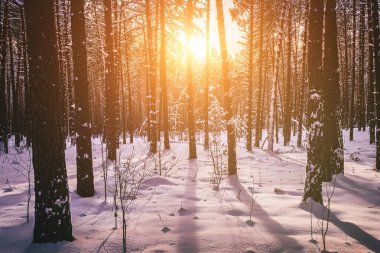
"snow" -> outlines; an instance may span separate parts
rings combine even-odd
[[[202,148],[202,139],[198,144],[198,159],[193,161],[182,159],[175,173],[168,177],[153,176],[143,181],[137,198],[128,211],[127,244],[127,252],[315,252],[319,252],[322,246],[322,241],[317,217],[322,218],[324,207],[311,202],[304,203],[301,201],[304,185],[306,161],[306,150],[296,148],[296,136],[292,136],[291,144],[285,148],[282,143],[274,145],[274,153],[269,153],[259,148],[247,153],[243,140],[237,144],[238,176],[230,176],[224,175],[218,191],[213,190],[210,183],[212,170],[211,156]],[[100,141],[94,138],[93,153],[94,174],[96,193],[93,198],[81,198],[76,193],[76,147],[68,146],[66,152],[73,231],[76,240],[72,242],[61,242],[54,244],[32,244],[34,196],[31,203],[31,220],[27,224],[25,218],[28,182],[11,165],[16,151],[12,150],[10,154],[0,156],[0,231],[0,252],[14,253],[19,252],[122,252],[122,228],[114,229],[113,203],[112,192],[108,192],[108,201],[104,202],[104,191]],[[368,144],[368,132],[355,131],[355,141],[348,142],[348,131],[343,133],[345,153],[345,174],[337,177],[335,193],[332,198],[330,229],[327,235],[327,249],[331,251],[346,252],[379,252],[380,246],[380,214],[380,174],[373,170],[375,162],[375,146]],[[141,161],[147,157],[140,148],[145,145],[142,139],[137,138],[134,144],[121,145],[121,162],[125,161],[133,150],[136,160]],[[178,156],[188,157],[188,144],[174,139],[170,144]],[[310,208],[313,204],[313,238],[316,242],[310,239]],[[108,182],[111,187],[114,169],[109,161]],[[24,162],[29,163],[28,152],[24,152],[21,156]],[[14,190],[10,192],[5,191],[7,179]],[[248,223],[252,207],[252,223]],[[170,231],[162,230],[166,226]],[[222,140],[227,141],[224,134]]]

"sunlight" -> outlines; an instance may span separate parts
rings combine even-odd
[[[191,37],[189,44],[191,51],[194,57],[199,61],[201,61],[205,59],[206,50],[205,39],[204,37],[200,36],[193,36],[195,37]]]

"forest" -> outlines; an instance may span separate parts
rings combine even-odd
[[[244,252],[380,252],[380,51],[379,0],[0,0],[0,252],[14,253],[67,252]]]

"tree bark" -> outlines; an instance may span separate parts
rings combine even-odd
[[[190,42],[193,26],[192,28],[193,16],[193,10],[194,8],[192,0],[188,0],[187,9],[186,26],[187,48],[186,60],[187,62],[187,79],[188,87],[187,85],[188,99],[188,120],[189,142],[189,159],[197,159],[196,144],[195,120],[194,111],[194,88],[193,79],[192,58],[190,46]]]
[[[64,151],[62,144],[63,132],[59,110],[59,70],[54,9],[54,0],[30,0],[25,2],[25,8],[27,27],[31,90],[33,99],[32,108],[33,121],[32,128],[33,150],[33,164],[35,180],[35,223],[33,237],[33,242],[38,243],[52,242],[73,240],[70,207],[70,201]]]
[[[220,49],[222,65],[222,82],[224,94],[224,102],[225,120],[227,125],[228,159],[228,175],[236,175],[237,173],[236,148],[235,127],[234,117],[231,106],[232,94],[230,79],[229,74],[229,66],[227,50],[226,36],[225,31],[224,20],[223,5],[222,0],[216,0],[216,5],[218,25],[219,37]]]
[[[309,22],[308,31],[309,36],[308,43],[309,54],[308,61],[308,76],[310,91],[308,108],[309,114],[309,121],[310,125],[308,139],[306,174],[305,186],[304,191],[303,200],[310,198],[317,202],[323,203],[322,194],[322,180],[321,175],[323,163],[323,125],[323,103],[321,82],[322,60],[322,41],[323,19],[323,14],[324,0],[314,0],[310,2]]]
[[[117,103],[116,90],[117,88],[115,74],[114,54],[113,37],[112,14],[111,0],[103,0],[105,9],[104,13],[105,27],[105,47],[106,55],[105,59],[106,63],[105,83],[105,101],[106,99],[105,108],[105,116],[106,138],[108,153],[108,160],[116,160],[116,150],[118,143],[118,138],[116,128],[116,109]]]
[[[374,25],[373,28],[374,55],[375,67],[375,81],[376,83],[375,88],[377,92],[375,97],[376,105],[376,162],[376,170],[380,171],[380,102],[379,104],[380,98],[380,42],[380,38],[379,19],[379,15],[378,10],[379,12],[378,4],[377,0],[372,0],[372,21]]]
[[[94,180],[92,162],[91,124],[89,110],[89,86],[87,70],[86,26],[85,22],[84,9],[84,0],[71,0],[71,24],[72,42],[73,62],[75,98],[76,112],[75,112],[77,136],[76,139],[77,155],[76,159],[77,163],[77,192],[79,196],[86,197],[94,196]]]
[[[248,30],[249,35],[248,44],[249,42],[248,48],[249,46],[248,68],[248,104],[247,109],[248,107],[247,118],[247,140],[246,147],[248,151],[252,151],[252,127],[253,123],[252,123],[253,101],[253,32],[254,6],[254,2],[250,0],[249,21],[249,32]]]
[[[353,131],[354,127],[355,109],[354,111],[355,100],[354,102],[355,97],[356,79],[356,0],[353,0],[353,12],[352,33],[352,63],[351,84],[351,88],[349,102],[350,100],[349,115],[349,129],[350,127],[349,137],[350,141],[353,141],[354,137]]]
[[[373,26],[371,8],[371,0],[367,0],[368,27],[368,86],[367,109],[368,121],[369,125],[370,139],[369,141],[372,145],[375,141],[375,128],[376,124],[375,119],[375,106],[374,102],[375,98],[375,81],[373,72],[374,70],[374,60],[373,53],[374,49],[373,40]]]
[[[324,107],[324,124],[323,135],[326,154],[325,155],[326,166],[324,167],[322,179],[327,182],[331,181],[332,175],[342,173],[344,169],[344,162],[343,145],[341,129],[341,109],[339,75],[339,64],[337,38],[336,2],[336,0],[326,0],[325,23],[324,46],[324,54],[323,75],[324,83],[323,87]]]
[[[162,94],[162,105],[163,119],[164,141],[164,149],[170,149],[169,136],[169,126],[168,103],[168,93],[167,89],[166,70],[166,32],[165,9],[165,0],[160,0],[160,20],[161,36],[160,59],[160,79]]]

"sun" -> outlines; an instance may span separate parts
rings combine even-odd
[[[205,59],[206,49],[206,43],[205,39],[201,36],[194,36],[192,37],[191,37],[189,42],[189,46],[194,57],[196,59],[199,61],[201,61]]]

